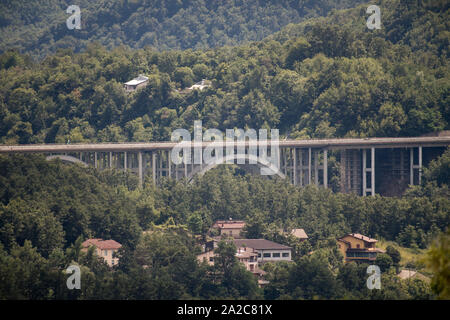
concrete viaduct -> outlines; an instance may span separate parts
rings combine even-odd
[[[278,144],[279,177],[287,179],[295,185],[303,186],[311,184],[328,187],[329,164],[328,159],[331,152],[339,165],[340,191],[346,193],[354,193],[365,196],[377,193],[388,195],[399,195],[409,185],[421,184],[422,167],[441,154],[450,144],[450,135],[443,136],[396,138],[376,138],[301,140],[256,141],[234,142],[233,150],[237,150],[239,146],[244,148],[247,156],[251,147],[260,146],[262,142],[269,147],[273,144]],[[131,171],[137,174],[141,185],[146,176],[153,178],[153,182],[157,183],[162,177],[191,180],[195,175],[204,173],[217,165],[205,164],[202,159],[200,164],[174,164],[171,160],[171,151],[178,144],[174,142],[151,142],[144,143],[55,144],[35,145],[0,145],[0,153],[38,153],[46,155],[48,160],[55,158],[101,169],[112,168]],[[267,163],[256,161],[251,162],[249,155],[246,160],[241,159],[237,163],[250,168],[257,166],[268,167]],[[204,148],[217,146],[215,142],[194,143],[186,142],[187,146]]]

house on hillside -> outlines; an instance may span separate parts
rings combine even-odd
[[[200,263],[205,262],[209,263],[207,264],[213,266],[214,264],[214,259],[216,255],[214,251],[215,250],[209,250],[197,255],[197,259]]]
[[[264,279],[266,272],[258,267],[258,253],[253,249],[249,247],[238,247],[235,255],[238,261],[243,264],[247,271],[249,271],[258,279],[258,284],[261,288],[269,282]],[[198,262],[205,262],[212,266],[214,265],[216,255],[215,250],[210,250],[197,255]]]
[[[302,241],[309,239],[304,229],[298,228],[297,229],[293,229],[290,234],[296,238]]]
[[[124,88],[126,92],[131,92],[143,87],[144,87],[148,84],[149,78],[145,76],[141,75],[139,75],[139,76],[125,83],[124,84]]]
[[[196,83],[187,89],[192,90],[200,90],[200,91],[206,88],[211,86],[211,81],[204,79],[200,80],[202,81]]]
[[[419,279],[428,283],[430,283],[431,279],[428,277],[418,272],[413,270],[403,269],[396,275],[402,280],[408,280]]]
[[[199,90],[201,91],[208,87],[212,87],[210,86],[212,85],[210,80],[202,79],[201,81],[196,83],[190,87],[187,87],[183,89],[178,89],[174,90],[181,94],[186,94],[191,92],[194,90]]]
[[[248,271],[252,272],[256,271],[258,264],[257,259],[258,255],[256,251],[254,249],[246,247],[241,247],[237,248],[236,256],[239,262],[243,263]]]
[[[211,228],[212,229],[218,230],[220,236],[226,235],[235,238],[240,238],[242,235],[243,228],[245,227],[245,222],[240,220],[232,220],[231,218],[228,220],[219,220],[215,222]]]
[[[284,245],[267,240],[263,239],[233,239],[234,243],[237,247],[252,248],[257,254],[259,264],[262,264],[266,262],[287,261],[292,261],[292,248]]]
[[[383,250],[375,247],[377,240],[357,233],[351,233],[353,234],[348,234],[338,239],[337,240],[339,249],[344,257],[344,261],[347,262],[353,261],[360,262],[372,262],[376,260],[377,254],[386,252]]]
[[[82,251],[86,251],[92,246],[96,248],[95,252],[97,256],[103,258],[107,264],[111,267],[118,264],[119,259],[113,255],[123,246],[115,240],[105,240],[97,238],[98,239],[88,239],[82,243]]]

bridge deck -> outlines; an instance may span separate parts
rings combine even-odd
[[[441,147],[450,145],[450,136],[439,137],[419,137],[397,138],[363,138],[322,139],[300,140],[281,140],[277,141],[280,147],[295,148],[315,148],[340,149],[388,148],[433,147]],[[23,145],[0,145],[0,153],[25,153],[29,152],[42,153],[73,152],[115,152],[136,151],[169,150],[176,146],[178,142],[150,142],[148,143],[100,143],[78,144],[45,144]],[[201,145],[204,147],[217,145],[217,142],[207,142],[202,144],[191,142],[184,142],[185,146],[195,147]],[[235,142],[234,146],[257,146],[261,144],[261,141],[249,141],[245,142]],[[266,144],[271,145],[271,141],[269,139]]]

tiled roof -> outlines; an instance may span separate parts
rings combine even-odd
[[[102,250],[114,249],[118,249],[122,247],[122,245],[116,241],[114,240],[93,239],[88,239],[82,243],[82,246],[86,248],[90,246],[94,246]]]
[[[125,85],[137,85],[141,83],[146,82],[149,78],[145,76],[141,75],[125,83]]]
[[[374,243],[378,241],[377,240],[372,238],[370,238],[361,234],[355,233],[351,233],[353,234],[347,234],[346,236],[350,236],[355,238],[358,239],[362,240],[366,242],[370,242]],[[341,239],[345,237],[345,236],[343,237],[339,239]]]
[[[277,243],[264,239],[234,239],[234,244],[238,247],[244,247],[244,246],[252,248],[256,250],[285,249],[291,249],[291,247],[290,247]]]
[[[378,248],[348,248],[347,251],[352,252],[350,251],[357,252],[370,252],[385,253],[385,250]]]
[[[231,220],[219,220],[214,223],[213,228],[230,229],[242,228],[245,226],[245,222],[240,220],[235,220],[237,221]]]
[[[252,252],[241,251],[236,253],[236,257],[241,258],[247,258],[254,257],[258,255],[257,253],[253,252]]]

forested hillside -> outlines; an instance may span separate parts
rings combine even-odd
[[[0,299],[134,299],[223,298],[310,299],[314,298],[341,299],[429,299],[440,293],[447,280],[438,278],[446,273],[436,274],[436,288],[420,280],[402,282],[395,276],[396,268],[406,267],[428,273],[434,269],[427,269],[424,260],[415,259],[405,265],[385,254],[376,263],[383,267],[383,290],[368,290],[365,285],[367,265],[343,264],[335,239],[348,232],[360,232],[382,239],[393,241],[414,251],[424,248],[449,225],[450,194],[446,184],[436,184],[447,175],[450,152],[446,152],[425,174],[425,184],[410,191],[402,198],[366,197],[334,193],[326,189],[296,187],[284,181],[243,174],[240,169],[225,165],[200,177],[192,185],[168,180],[156,189],[150,181],[142,188],[137,188],[137,177],[126,173],[111,171],[100,172],[58,162],[47,162],[42,156],[0,156]],[[201,250],[194,240],[195,235],[203,235],[216,219],[231,217],[247,220],[246,233],[249,238],[263,237],[293,247],[293,263],[265,265],[270,285],[263,290],[257,287],[256,278],[234,260],[235,249],[225,246],[217,251],[221,259],[228,259],[226,264],[216,263],[213,268],[196,262],[196,254]],[[91,253],[80,252],[81,240],[94,237],[117,240],[124,245],[120,252],[120,264],[111,270]],[[65,287],[64,269],[75,262],[82,266],[82,290],[69,291]],[[310,238],[304,243],[283,235],[278,230],[302,226]]]
[[[346,137],[417,136],[450,129],[449,22],[449,1],[382,0],[373,2],[381,7],[381,30],[369,30],[366,25],[368,4],[356,0],[238,1],[175,0],[155,1],[77,1],[82,10],[82,30],[67,30],[65,23],[68,1],[2,1],[0,10],[0,144],[73,143],[88,142],[167,141],[176,128],[192,129],[195,120],[203,120],[203,128],[231,129],[236,128],[279,128],[283,139]],[[284,180],[248,175],[235,165],[219,166],[189,184],[184,181],[164,180],[156,187],[148,176],[140,188],[137,177],[129,172],[94,169],[47,160],[41,155],[0,155],[0,299],[383,299],[449,299],[448,254],[450,215],[450,149],[424,169],[421,186],[411,186],[402,197],[366,197],[336,193],[338,168],[333,152],[329,152],[329,188],[297,187]],[[236,247],[221,241],[215,266],[197,262],[201,239],[215,220],[231,218],[246,220],[245,235],[250,238],[263,238],[293,247],[292,263],[264,264],[268,286],[259,289],[257,279],[235,258]],[[367,289],[367,264],[344,263],[335,238],[351,232],[365,234],[389,245],[374,263],[382,268],[382,290]],[[83,252],[80,244],[87,238],[114,239],[122,244],[119,264],[110,268],[91,251]],[[74,263],[82,267],[82,290],[67,290],[65,268]],[[419,271],[432,279],[430,283],[417,279],[402,282],[396,275],[402,267]],[[127,94],[122,84],[141,74],[149,76],[148,86]],[[303,227],[309,238],[304,243],[279,231]],[[187,92],[182,90],[203,79],[211,80],[211,87]],[[400,251],[411,256],[402,260]]]
[[[177,128],[192,128],[194,119],[203,120],[203,126],[211,128],[279,128],[282,135],[292,138],[305,138],[387,136],[416,136],[449,128],[450,111],[449,107],[448,22],[449,10],[445,2],[438,4],[407,5],[401,1],[383,1],[382,30],[368,30],[365,26],[365,6],[343,11],[335,11],[328,17],[288,26],[281,32],[262,41],[236,47],[222,47],[212,50],[159,52],[151,49],[133,50],[120,47],[110,51],[93,43],[82,53],[73,53],[71,49],[62,50],[38,63],[31,62],[31,58],[9,51],[0,57],[0,142],[5,144],[101,141],[147,141],[168,140],[172,131]],[[121,84],[142,73],[150,76],[149,85],[133,94],[126,94]],[[213,87],[183,95],[175,90],[186,87],[204,78],[212,80]]]
[[[59,48],[73,47],[76,51],[84,48],[87,44],[96,41],[109,48],[126,45],[136,49],[148,46],[161,50],[174,49],[202,49],[226,45],[235,45],[249,41],[260,40],[290,23],[297,23],[305,19],[318,16],[324,16],[333,9],[340,9],[352,7],[364,0],[275,0],[271,1],[253,0],[249,1],[237,0],[216,1],[198,0],[99,0],[92,1],[82,0],[76,2],[64,0],[29,1],[7,0],[0,3],[0,52],[15,48],[25,52],[29,52],[38,57],[43,57]],[[66,21],[71,15],[65,12],[69,5],[77,4],[81,9],[81,30],[69,30],[66,26]]]

